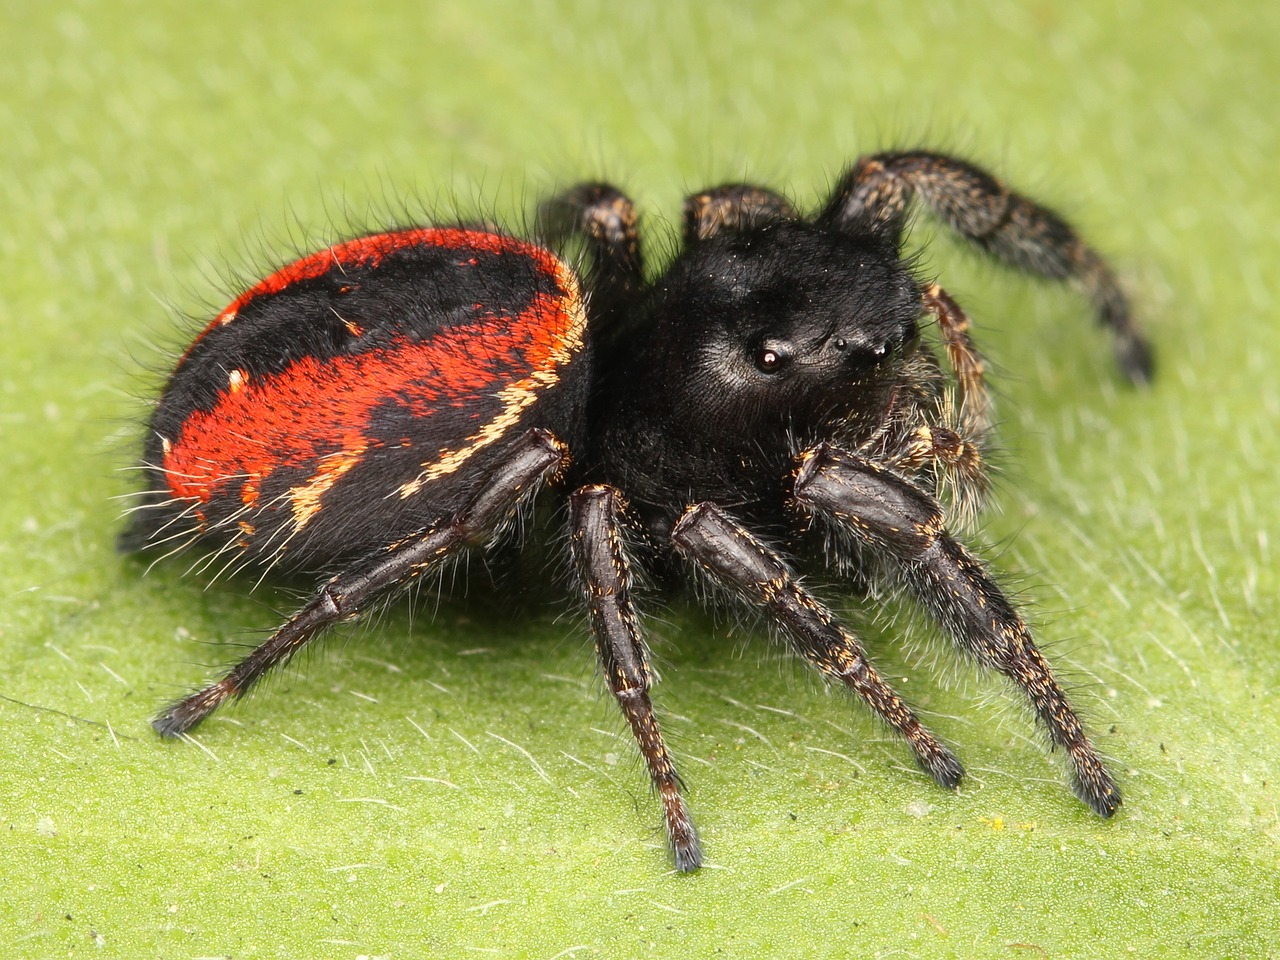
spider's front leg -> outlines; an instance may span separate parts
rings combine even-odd
[[[287,661],[330,625],[357,615],[371,601],[396,586],[402,586],[438,568],[443,561],[466,547],[477,545],[490,538],[510,518],[518,505],[543,481],[552,478],[567,465],[568,448],[547,431],[534,428],[517,440],[469,501],[458,513],[401,541],[390,544],[355,567],[328,580],[297,614],[217,681],[172,705],[153,720],[154,730],[165,736],[180,736],[196,726],[227,699],[243,697],[264,674]]]
[[[1024,691],[1054,744],[1064,749],[1071,764],[1075,794],[1101,816],[1110,817],[1121,803],[1120,790],[1087,737],[1081,723],[1023,621],[985,566],[946,531],[940,505],[916,486],[867,459],[822,444],[805,453],[793,487],[796,500],[805,507],[838,519],[846,529],[894,562],[897,574],[919,600],[942,624],[956,644],[981,663],[1002,673]]]
[[[818,220],[836,229],[881,236],[897,248],[905,228],[911,198],[916,194],[959,235],[1009,265],[1035,275],[1074,282],[1094,305],[1099,319],[1116,337],[1116,353],[1124,373],[1134,382],[1150,381],[1154,366],[1152,348],[1131,314],[1128,302],[1106,261],[1060,216],[1035,201],[1011,191],[988,172],[955,157],[923,151],[885,153],[861,158],[841,179]]]
[[[578,574],[585,590],[593,635],[606,682],[632,729],[662,802],[667,835],[678,871],[693,871],[700,866],[702,856],[697,834],[682,797],[678,775],[656,719],[649,693],[653,679],[639,619],[630,595],[630,564],[623,542],[622,497],[613,487],[592,484],[577,491],[570,498],[571,546]]]
[[[802,587],[784,560],[713,503],[701,503],[688,508],[671,530],[671,538],[677,549],[717,582],[769,616],[784,631],[795,650],[827,677],[847,686],[911,746],[921,767],[943,786],[953,789],[963,776],[963,768],[949,749],[923,726],[921,722],[869,662],[858,639],[837,621],[830,610]]]

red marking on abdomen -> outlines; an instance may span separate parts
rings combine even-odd
[[[206,502],[233,494],[247,507],[257,506],[258,492],[265,478],[281,467],[312,468],[313,476],[324,472],[326,457],[358,458],[372,442],[371,417],[378,406],[393,402],[421,418],[448,407],[487,410],[497,392],[536,371],[553,371],[567,343],[581,332],[574,329],[576,304],[573,298],[536,293],[528,308],[515,317],[492,315],[442,331],[421,342],[402,337],[385,346],[359,353],[328,358],[302,357],[283,371],[244,382],[237,391],[224,390],[213,409],[192,411],[163,461],[171,495],[180,500]],[[469,246],[477,235],[505,243],[507,238],[468,234]],[[441,438],[446,443],[464,440],[465,436]]]

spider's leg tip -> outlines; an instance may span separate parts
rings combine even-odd
[[[1121,791],[1109,773],[1105,769],[1101,769],[1088,778],[1078,777],[1073,783],[1073,790],[1077,797],[1099,816],[1108,819],[1112,817],[1123,803]]]
[[[673,847],[675,865],[678,872],[687,873],[698,870],[702,863],[702,851],[696,836],[685,843]]]
[[[956,789],[966,774],[958,758],[947,748],[939,744],[927,755],[919,755],[918,758],[922,768],[940,785],[948,789]]]
[[[669,807],[667,828],[669,841],[677,871],[684,873],[695,871],[701,866],[703,856],[697,831],[687,813],[681,800],[677,795],[676,802]]]
[[[151,724],[154,731],[161,736],[167,739],[180,737],[191,726],[183,718],[180,713],[181,702],[171,706],[153,718]]]
[[[178,738],[198,725],[214,710],[230,696],[238,695],[238,688],[228,677],[174,703],[152,719],[151,727],[164,738]]]
[[[1136,334],[1121,340],[1116,347],[1118,360],[1123,372],[1132,383],[1139,386],[1147,385],[1153,380],[1155,372],[1155,357],[1151,344],[1141,335]]]
[[[1123,802],[1120,791],[1113,783],[1104,787],[1101,791],[1086,793],[1080,797],[1097,815],[1109,819],[1115,814]]]

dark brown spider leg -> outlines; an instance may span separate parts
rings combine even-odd
[[[429,572],[460,549],[486,542],[513,515],[516,505],[541,483],[557,475],[567,464],[567,447],[547,431],[534,428],[524,435],[493,470],[487,480],[462,510],[447,520],[396,543],[392,543],[351,570],[335,576],[320,587],[304,607],[218,681],[170,706],[153,720],[153,729],[165,736],[178,736],[195,727],[228,698],[242,698],[267,671],[284,663],[330,625],[358,614],[368,602],[397,586],[403,586]]]
[[[1099,254],[1087,245],[1063,218],[1040,204],[1007,189],[987,171],[953,157],[920,150],[863,157],[842,177],[819,220],[837,228],[877,233],[899,246],[912,194],[918,194],[931,210],[960,235],[997,258],[1024,271],[1049,278],[1071,281],[1089,298],[1100,320],[1116,337],[1116,353],[1124,373],[1135,382],[1147,382],[1152,376],[1154,363],[1151,347],[1131,314],[1129,304],[1112,271]]]
[[[949,361],[955,373],[959,387],[959,428],[967,441],[979,444],[990,432],[992,403],[984,378],[984,362],[969,334],[970,320],[958,303],[938,284],[930,283],[922,294],[923,307],[937,320]]]
[[[870,461],[823,444],[806,451],[793,490],[798,503],[839,519],[850,531],[897,562],[898,573],[924,606],[940,621],[957,645],[983,664],[997,670],[1023,689],[1055,745],[1063,748],[1071,762],[1075,794],[1100,815],[1110,817],[1121,803],[1121,795],[1024,623],[984,565],[946,531],[939,503],[907,481]]]
[[[697,834],[681,794],[681,784],[655,716],[649,693],[653,679],[639,620],[630,595],[629,561],[622,539],[622,496],[612,487],[592,484],[577,491],[570,497],[572,550],[579,577],[585,589],[592,630],[606,682],[631,727],[662,803],[668,839],[678,871],[691,871],[700,867],[702,856]]]
[[[583,183],[542,204],[539,213],[540,222],[554,244],[576,237],[584,241],[592,270],[592,294],[593,312],[598,316],[610,315],[620,304],[643,286],[643,261],[639,243],[638,218],[632,201],[616,187],[606,183]]]
[[[707,239],[723,231],[738,232],[774,220],[795,218],[798,214],[786,198],[765,188],[748,184],[727,184],[688,196],[683,205],[683,235],[686,246]]]
[[[943,786],[953,789],[963,776],[963,768],[949,749],[929,732],[899,696],[870,664],[857,638],[838,622],[830,610],[802,587],[782,559],[712,503],[701,503],[687,509],[672,529],[671,537],[678,550],[712,577],[747,602],[759,607],[784,629],[793,647],[824,675],[847,686],[911,746],[921,767]]]

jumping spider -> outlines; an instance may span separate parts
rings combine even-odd
[[[304,607],[221,679],[166,709],[154,723],[163,735],[181,735],[336,622],[354,616],[382,594],[429,574],[468,547],[494,546],[542,485],[554,483],[605,680],[632,729],[660,798],[677,869],[696,870],[703,855],[650,699],[652,673],[632,584],[632,566],[665,574],[693,572],[767,618],[801,657],[855,694],[909,745],[921,767],[946,788],[959,784],[963,767],[871,665],[858,638],[799,580],[798,567],[821,560],[867,592],[881,582],[906,590],[964,653],[1012,680],[1068,760],[1075,794],[1104,818],[1117,810],[1121,795],[1021,618],[989,570],[947,528],[968,520],[983,500],[992,407],[965,313],[940,285],[921,278],[901,248],[913,195],[966,240],[1017,269],[1077,285],[1115,336],[1121,369],[1134,382],[1151,376],[1151,353],[1109,268],[1061,218],[964,161],[934,152],[897,152],[865,157],[849,168],[818,212],[804,217],[783,196],[758,186],[735,183],[692,195],[684,205],[684,248],[652,281],[645,278],[633,204],[608,183],[580,184],[543,207],[543,227],[552,245],[586,247],[581,275],[546,249],[491,229],[423,228],[363,236],[294,262],[243,294],[211,323],[184,355],[158,403],[144,455],[149,478],[126,546],[198,543],[239,563],[331,572]],[[925,322],[935,324],[950,374],[921,334]]]

